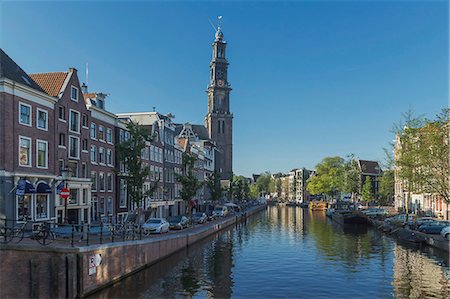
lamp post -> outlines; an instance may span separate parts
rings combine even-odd
[[[60,172],[61,172],[61,176],[63,180],[64,184],[64,188],[66,188],[66,181],[68,177],[69,170],[66,168],[62,168]],[[64,221],[62,221],[66,224],[68,223],[67,212],[67,205],[68,197],[66,198],[64,198]]]

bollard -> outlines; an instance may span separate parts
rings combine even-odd
[[[86,239],[86,244],[88,247],[89,243],[89,236],[90,228],[90,224],[87,224],[87,228]]]
[[[104,243],[103,242],[103,226],[101,223],[100,228],[100,244]]]
[[[71,238],[71,247],[74,247],[74,236],[75,228],[73,224],[72,223]]]

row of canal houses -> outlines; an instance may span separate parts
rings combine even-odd
[[[127,123],[132,120],[144,126],[154,137],[142,153],[141,160],[150,172],[143,189],[149,188],[155,181],[158,187],[141,205],[143,209],[150,211],[153,216],[162,217],[184,214],[186,206],[180,196],[181,185],[176,181],[176,173],[181,174],[182,152],[189,152],[197,158],[195,173],[201,182],[214,172],[216,149],[214,142],[208,139],[200,126],[174,123],[172,115],[153,112],[115,114],[107,110],[107,93],[89,92],[86,85],[80,83],[76,69],[72,68],[65,72],[54,72],[29,75],[0,48],[0,219],[8,219],[18,222],[26,219],[32,222],[49,221],[78,224],[105,221],[121,222],[128,212],[135,209],[136,205],[128,200],[124,177],[126,170],[124,164],[119,161],[115,146],[128,138]],[[203,188],[196,196],[197,203],[202,203],[208,195]],[[58,192],[64,187],[69,189],[70,197],[66,202]]]

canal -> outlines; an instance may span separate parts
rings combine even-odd
[[[297,207],[269,206],[266,211],[213,237],[208,238],[158,263],[92,295],[92,298],[290,298],[450,298],[450,278],[449,259],[446,253],[430,248],[416,248],[406,244],[402,244],[372,228],[365,226],[341,226],[326,218],[324,212],[313,212]]]

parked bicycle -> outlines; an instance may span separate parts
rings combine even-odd
[[[53,242],[56,238],[55,234],[51,229],[51,223],[47,222],[43,222],[38,226],[37,230],[33,231],[33,232],[30,238],[35,240],[39,243],[43,245],[47,245]]]
[[[0,228],[0,235],[2,238],[2,242],[5,243],[9,243],[13,241],[16,243],[18,243],[23,240],[25,234],[25,230],[28,222],[26,219],[22,220],[24,221],[12,226],[8,226],[6,219],[5,222]]]

